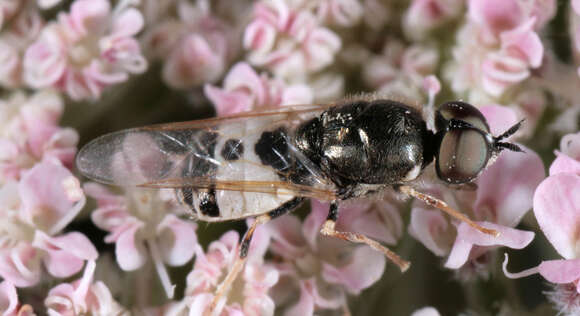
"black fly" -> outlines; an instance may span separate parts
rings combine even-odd
[[[305,198],[314,198],[331,202],[327,219],[321,230],[322,234],[358,243],[364,243],[383,253],[404,271],[410,264],[377,242],[361,234],[334,230],[339,213],[339,203],[343,200],[369,196],[375,192],[391,189],[419,199],[448,213],[486,234],[497,235],[496,231],[483,228],[442,201],[416,190],[414,183],[425,168],[433,162],[438,178],[447,184],[460,184],[472,182],[502,150],[522,151],[517,145],[501,141],[518,131],[521,121],[500,136],[493,136],[483,115],[472,105],[457,101],[445,103],[435,113],[435,131],[429,130],[420,111],[411,106],[396,101],[380,100],[353,100],[331,105],[308,105],[245,113],[229,117],[152,126],[125,130],[101,136],[84,147],[78,154],[77,165],[80,171],[91,179],[108,184],[175,189],[178,198],[198,219],[211,222],[256,217],[240,244],[239,259],[218,289],[214,303],[224,294],[242,268],[255,227],[297,208]]]

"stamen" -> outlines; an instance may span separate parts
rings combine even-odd
[[[435,96],[439,93],[441,89],[441,85],[439,81],[436,76],[430,75],[423,80],[423,89],[428,92],[428,100],[427,104],[424,104],[423,109],[428,130],[436,132],[435,123],[435,112],[434,108]]]
[[[77,301],[82,301],[87,294],[90,286],[92,283],[93,277],[96,267],[95,261],[91,260],[86,262],[85,270],[81,279],[81,281],[73,295]]]
[[[164,265],[162,260],[160,251],[157,244],[155,240],[151,239],[147,239],[147,244],[149,247],[154,264],[167,297],[170,299],[173,298],[176,285],[172,284],[167,270]]]
[[[502,268],[505,276],[511,279],[513,279],[525,277],[535,274],[539,273],[539,266],[532,268],[516,273],[511,273],[507,271],[508,258],[508,254],[504,252],[504,260],[502,264]]]

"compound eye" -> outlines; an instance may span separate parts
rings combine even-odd
[[[438,177],[443,181],[454,184],[459,184],[469,182],[476,178],[485,167],[490,157],[490,152],[488,144],[484,135],[480,132],[474,129],[458,129],[448,131],[443,137],[439,151],[436,157],[436,169]]]
[[[437,112],[437,129],[441,130],[445,128],[445,123],[451,119],[461,120],[469,123],[475,127],[481,130],[489,133],[489,127],[485,118],[481,112],[475,107],[467,103],[459,101],[455,101],[451,102],[448,102],[442,105]]]

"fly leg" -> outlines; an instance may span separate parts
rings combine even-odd
[[[404,272],[410,267],[410,263],[400,257],[395,253],[378,242],[360,233],[348,232],[343,232],[335,230],[336,221],[338,217],[338,205],[337,201],[331,202],[328,216],[320,231],[323,235],[341,239],[356,243],[363,243],[382,253],[390,260],[394,263]]]
[[[428,205],[435,207],[453,217],[468,224],[468,225],[481,232],[495,237],[499,237],[499,232],[495,230],[482,227],[482,226],[476,223],[464,214],[452,208],[445,202],[430,195],[416,191],[415,189],[407,185],[403,185],[399,187],[398,186],[398,190],[406,195],[414,197],[424,202]]]
[[[240,244],[238,256],[230,270],[222,282],[218,287],[211,303],[209,312],[212,316],[217,305],[230,288],[233,283],[236,279],[243,267],[247,258],[249,248],[254,232],[259,225],[264,224],[273,219],[288,213],[296,208],[305,199],[301,197],[296,197],[281,205],[277,208],[263,215],[257,216],[255,220],[248,229],[244,235]]]

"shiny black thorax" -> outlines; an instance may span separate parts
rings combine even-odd
[[[298,128],[294,137],[294,145],[312,161],[321,167],[322,172],[340,188],[363,184],[393,185],[405,182],[410,172],[424,167],[432,161],[434,149],[434,135],[426,128],[426,124],[417,110],[399,102],[387,100],[377,100],[375,101],[355,101],[329,108],[318,117],[304,123]]]

